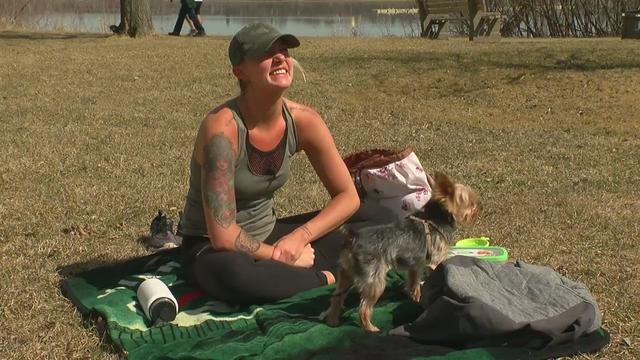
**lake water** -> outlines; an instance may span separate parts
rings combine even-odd
[[[240,0],[214,1],[205,0],[201,13],[206,31],[211,35],[231,35],[247,24],[260,21],[272,24],[283,32],[289,32],[301,36],[358,36],[371,37],[392,36],[409,37],[418,36],[419,30],[418,15],[412,12],[392,15],[381,13],[380,9],[410,9],[414,7],[414,1],[312,1],[244,1]],[[45,11],[34,11],[24,14],[23,20],[40,29],[91,32],[109,32],[109,25],[120,23],[119,5],[111,0],[104,0],[103,6],[79,7],[68,9],[60,9],[50,8]],[[179,8],[179,0],[172,2],[164,1],[160,2],[152,0],[153,24],[157,33],[167,33],[173,30]],[[187,34],[189,27],[185,21],[182,33]],[[86,0],[75,0],[80,4]]]

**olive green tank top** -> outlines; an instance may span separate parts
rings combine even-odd
[[[275,175],[256,175],[249,168],[247,148],[247,130],[237,105],[236,99],[227,101],[226,105],[232,112],[238,131],[238,153],[236,164],[234,180],[236,203],[236,223],[252,237],[261,241],[265,239],[273,229],[276,219],[273,203],[273,196],[275,191],[284,185],[289,175],[291,157],[295,154],[297,147],[297,139],[294,121],[287,107],[283,104],[283,114],[286,124],[285,134],[286,138],[286,146],[281,166]],[[190,164],[190,175],[188,192],[179,231],[182,235],[203,236],[208,237],[202,202],[201,183],[201,167],[192,156]]]

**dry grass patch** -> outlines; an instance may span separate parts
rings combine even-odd
[[[471,43],[460,40],[308,38],[293,53],[307,71],[308,83],[297,81],[288,96],[314,106],[324,116],[343,154],[366,148],[412,146],[427,169],[443,170],[479,190],[485,207],[479,223],[457,235],[486,235],[509,249],[515,258],[557,269],[571,278],[584,282],[600,303],[606,328],[612,333],[612,344],[594,358],[629,359],[640,358],[639,285],[640,139],[639,106],[640,50],[637,42],[612,39],[574,40],[506,40],[499,43]],[[116,358],[113,352],[89,329],[59,291],[57,268],[68,264],[107,262],[145,253],[135,240],[145,232],[158,207],[166,209],[175,217],[186,192],[191,144],[201,117],[211,107],[235,95],[238,90],[225,57],[228,38],[189,39],[160,36],[142,40],[86,35],[2,32],[0,36],[0,190],[3,198],[0,204],[0,358]],[[321,207],[327,195],[302,155],[293,164],[294,177],[278,195],[278,210],[283,216]]]

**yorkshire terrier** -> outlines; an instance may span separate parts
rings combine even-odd
[[[437,172],[434,179],[429,177],[429,182],[433,190],[433,195],[421,211],[410,217],[392,223],[354,228],[346,225],[341,228],[347,237],[339,256],[339,267],[336,288],[331,300],[331,305],[325,313],[325,322],[331,326],[337,326],[344,301],[348,290],[355,284],[360,294],[359,315],[363,329],[372,332],[380,331],[371,321],[372,309],[385,289],[387,271],[394,268],[409,269],[404,291],[412,300],[418,302],[421,296],[421,282],[424,272],[430,273],[439,264],[447,258],[456,223],[469,224],[474,221],[480,210],[480,206],[477,194],[467,186],[455,183],[445,174]]]

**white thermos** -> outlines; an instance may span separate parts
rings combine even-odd
[[[137,296],[139,303],[145,314],[153,326],[162,324],[174,320],[178,311],[178,304],[175,298],[169,289],[161,280],[155,278],[151,278],[142,282],[137,289]]]

